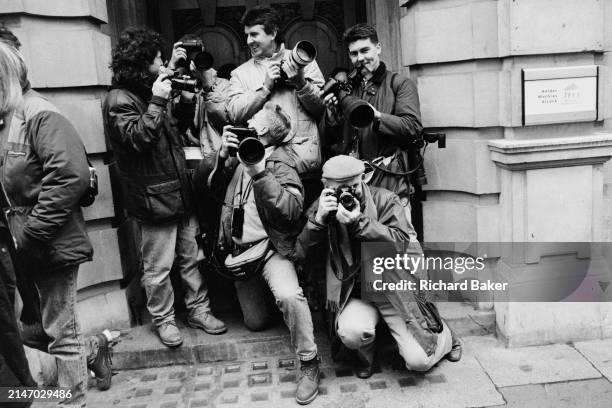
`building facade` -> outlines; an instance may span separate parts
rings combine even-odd
[[[215,59],[215,65],[244,62],[248,56],[239,19],[246,8],[259,4],[270,4],[281,12],[284,25],[282,33],[288,45],[307,38],[317,44],[319,63],[326,75],[335,67],[349,65],[341,37],[343,29],[358,22],[367,22],[377,27],[383,49],[383,59],[391,68],[409,75],[418,85],[424,127],[447,133],[447,147],[439,150],[430,145],[424,160],[429,183],[423,187],[426,199],[422,205],[423,238],[430,242],[599,242],[612,240],[612,164],[612,88],[610,80],[612,31],[612,0],[357,0],[304,1],[224,0],[0,0],[0,20],[21,39],[33,87],[52,100],[75,125],[100,176],[100,195],[93,206],[84,210],[95,251],[94,262],[83,265],[79,280],[79,311],[86,330],[139,324],[137,307],[142,301],[138,283],[140,265],[133,226],[123,215],[111,152],[103,131],[101,105],[110,81],[110,52],[119,32],[128,25],[148,26],[162,33],[170,44],[189,31],[201,36]],[[495,309],[498,332],[512,346],[612,336],[612,303],[506,303],[493,298],[473,298],[474,307]],[[597,111],[593,119],[525,126],[523,122],[523,69],[559,68],[598,65]],[[509,264],[502,254],[492,253],[489,261],[495,274],[527,272],[530,277],[562,270],[580,259],[573,253],[537,254]],[[603,264],[612,263],[612,252],[598,255]]]

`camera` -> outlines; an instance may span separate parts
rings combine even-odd
[[[214,62],[214,60],[211,54],[205,51],[205,47],[202,40],[187,40],[183,41],[181,47],[185,49],[187,53],[187,60],[180,60],[179,65],[186,69],[189,69],[190,61],[193,61],[196,68],[203,70],[207,70],[211,68]]]
[[[321,98],[324,98],[332,92],[338,100],[339,104],[344,115],[352,126],[358,128],[368,127],[374,120],[374,111],[368,103],[357,97],[351,95],[354,87],[358,85],[362,78],[356,69],[349,74],[348,83],[339,82],[332,77],[323,85]]]
[[[340,204],[348,211],[352,211],[356,208],[355,193],[353,189],[349,187],[338,187],[333,193],[329,193],[326,195],[333,195],[336,197],[338,204]],[[330,213],[330,217],[335,217],[335,212],[334,214]]]
[[[297,43],[292,50],[290,56],[289,54],[289,59],[294,62],[297,66],[303,67],[315,60],[317,53],[316,47],[310,41],[302,40]],[[280,82],[287,82],[288,78],[287,74],[281,69],[280,75],[281,75]]]
[[[227,130],[236,135],[239,141],[239,145],[237,152],[240,156],[241,159],[245,164],[250,165],[260,162],[265,156],[265,148],[262,142],[258,139],[256,130],[252,128],[232,127]],[[236,150],[232,149],[234,151],[230,151],[230,156],[236,156]]]
[[[201,88],[201,84],[199,80],[188,75],[182,75],[177,71],[174,76],[170,78],[171,80],[171,85],[172,89],[182,91],[186,91],[191,93],[195,93],[197,88]]]
[[[423,164],[424,163],[424,159],[420,149],[421,149],[430,144],[437,143],[438,148],[446,148],[446,134],[441,132],[427,132],[423,131],[418,136],[413,139],[411,148],[407,150],[408,156],[408,160],[412,167],[411,176],[413,184],[420,186],[428,184],[427,178]]]

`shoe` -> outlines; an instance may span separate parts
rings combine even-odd
[[[37,349],[46,353],[48,352],[48,347],[51,341],[51,339],[44,331],[40,322],[36,322],[31,324],[22,323],[21,328],[21,333],[23,344],[31,348]]]
[[[183,340],[181,336],[180,332],[176,325],[175,321],[171,321],[163,323],[157,327],[158,334],[163,344],[169,347],[176,347],[182,344]]]
[[[309,361],[302,361],[300,367],[301,373],[296,392],[296,402],[301,405],[305,405],[310,403],[315,399],[319,392],[318,388],[320,379],[320,367],[319,369],[320,360],[317,355],[315,358]]]
[[[355,360],[356,362],[354,370],[357,377],[362,379],[366,379],[372,376],[374,369],[374,349],[366,352],[361,350],[355,350]]]
[[[210,334],[220,334],[226,332],[227,328],[223,322],[215,317],[211,312],[205,312],[194,316],[189,316],[187,319],[188,324],[192,327],[201,329]]]
[[[91,363],[87,365],[87,368],[93,372],[95,376],[97,388],[101,391],[107,390],[111,387],[112,369],[112,349],[107,338],[104,334],[99,334],[95,336],[97,340],[98,346],[97,352],[95,358]]]
[[[462,356],[462,344],[460,340],[453,335],[451,351],[444,356],[447,360],[452,362],[456,362],[460,360]]]

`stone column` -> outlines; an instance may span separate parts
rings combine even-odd
[[[612,134],[602,133],[572,137],[529,140],[497,140],[489,142],[492,159],[500,169],[501,187],[498,227],[502,242],[526,243],[523,250],[508,256],[509,247],[505,247],[506,256],[502,256],[496,268],[497,281],[508,281],[519,290],[534,282],[546,282],[539,287],[545,289],[556,284],[555,279],[573,279],[581,269],[589,271],[586,279],[581,283],[580,289],[599,295],[603,289],[597,283],[610,279],[610,266],[603,257],[607,254],[595,251],[588,253],[573,252],[581,245],[569,244],[565,251],[562,245],[553,247],[545,243],[561,242],[582,243],[603,241],[603,167],[612,155]],[[607,303],[496,302],[495,307],[498,333],[509,346],[516,346],[606,337],[612,335],[610,309]]]

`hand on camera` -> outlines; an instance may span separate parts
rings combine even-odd
[[[190,63],[190,72],[192,72],[193,76],[197,78],[200,82],[201,89],[205,92],[209,92],[211,91],[216,78],[217,78],[216,74],[217,74],[216,70],[211,68],[207,70],[199,69],[195,66],[195,64],[192,60]]]
[[[281,66],[281,68],[287,76],[288,80],[295,84],[300,90],[306,83],[304,75],[304,67],[297,64],[291,59],[286,59]]]
[[[161,73],[153,84],[152,89],[152,94],[165,99],[169,99],[172,89],[171,81],[166,73]]]
[[[349,225],[354,223],[358,221],[361,212],[360,205],[359,201],[353,197],[353,199],[355,202],[355,208],[351,211],[349,211],[341,204],[338,205],[338,209],[336,214],[336,218],[338,222],[342,224]]]
[[[374,113],[374,118],[376,119],[380,119],[381,115],[381,114],[372,104],[368,103],[368,104],[372,109]]]
[[[337,211],[338,207],[337,199],[335,195],[335,190],[328,188],[323,189],[319,198],[318,207],[317,211],[315,215],[315,222],[319,224],[327,224],[329,219],[330,213]]]
[[[220,157],[224,159],[228,158],[232,149],[237,150],[239,145],[239,141],[236,135],[228,130],[233,125],[227,125],[223,127],[222,141],[219,153]]]
[[[272,90],[274,86],[276,80],[281,78],[281,71],[280,62],[270,63],[266,69],[266,74],[263,85],[269,90]]]
[[[265,171],[265,158],[258,162],[259,163],[251,164],[245,164],[242,160],[239,153],[238,152],[237,156],[240,162],[244,166],[245,170],[250,177],[253,177],[258,174],[264,171]]]
[[[326,95],[323,101],[326,107],[326,111],[327,115],[326,116],[328,124],[333,125],[337,125],[340,121],[340,116],[338,100],[336,96],[332,92],[331,94]]]
[[[174,44],[171,59],[168,65],[168,68],[174,70],[176,69],[176,64],[177,64],[179,60],[184,59],[182,60],[187,60],[187,53],[185,49],[180,46],[184,43],[180,42],[178,42]]]

